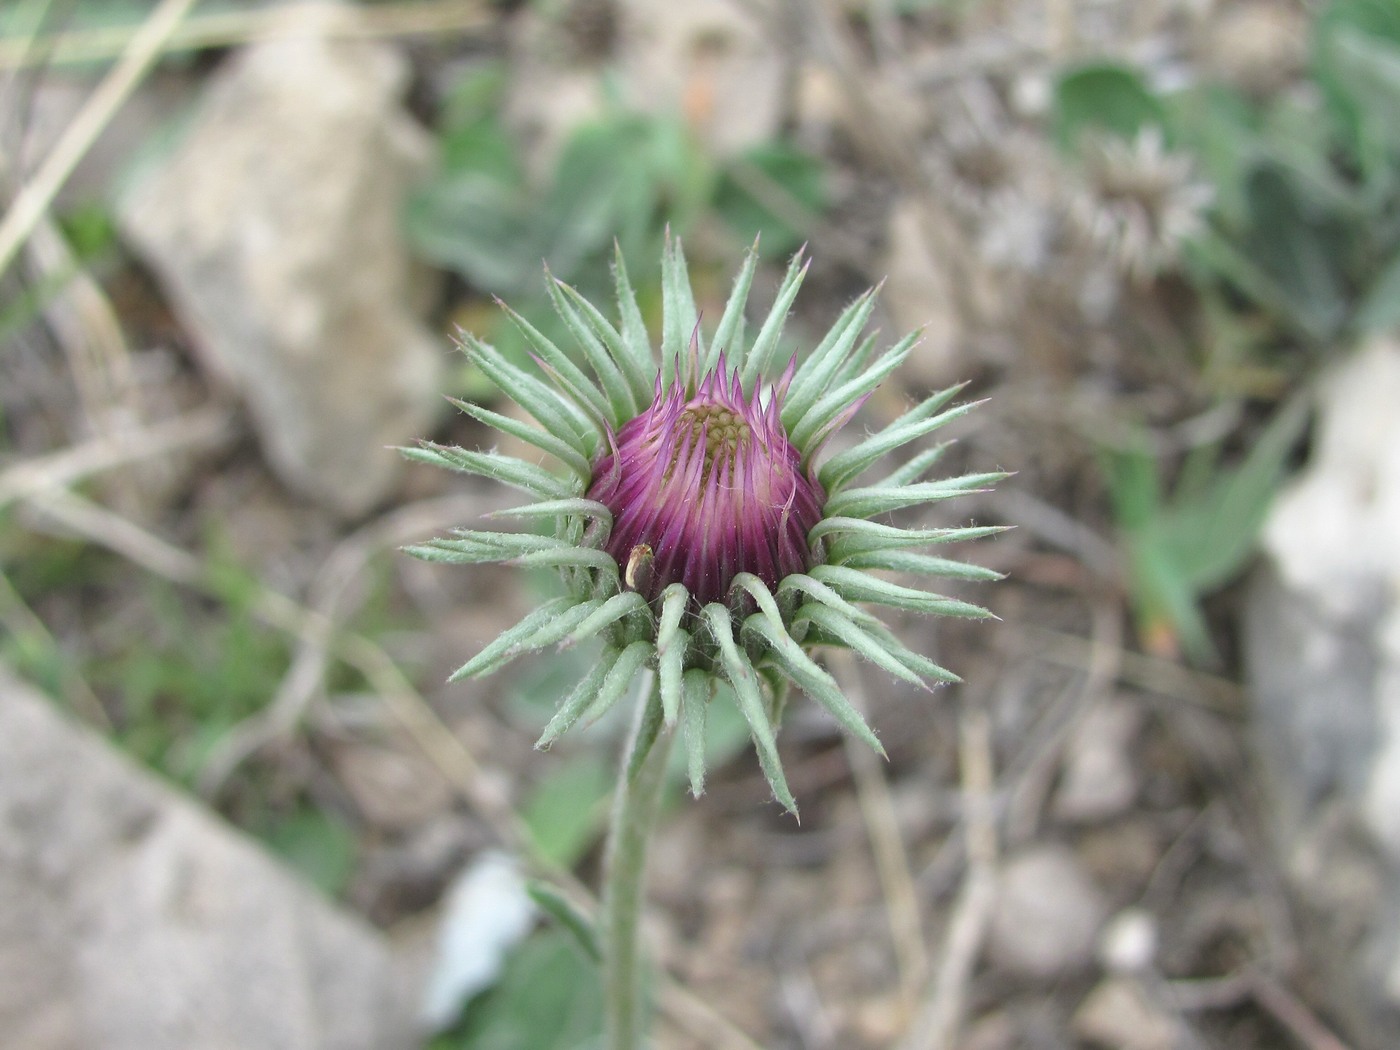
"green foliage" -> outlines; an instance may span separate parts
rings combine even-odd
[[[1131,67],[1097,62],[1068,71],[1058,83],[1052,124],[1060,144],[1072,152],[1078,135],[1088,128],[1129,138],[1145,128],[1155,128],[1170,145],[1192,153],[1215,193],[1207,230],[1186,246],[1190,275],[1202,289],[1215,286],[1271,321],[1274,331],[1260,338],[1265,345],[1300,345],[1317,351],[1366,332],[1387,328],[1400,318],[1400,124],[1393,117],[1400,108],[1400,6],[1389,0],[1334,0],[1313,22],[1309,71],[1316,93],[1292,92],[1255,100],[1228,86],[1206,83],[1175,93],[1158,93]]]
[[[62,294],[81,267],[100,268],[115,256],[117,241],[114,219],[106,207],[95,202],[88,202],[77,206],[60,216],[60,228],[67,240],[73,259],[72,267],[57,270],[23,286],[17,291],[0,300],[0,353],[4,352],[7,341],[32,323],[53,300]]]
[[[1279,410],[1237,466],[1221,466],[1218,446],[1203,447],[1188,458],[1170,492],[1164,492],[1159,464],[1145,442],[1104,452],[1104,467],[1120,536],[1125,575],[1132,594],[1140,632],[1151,648],[1166,652],[1180,651],[1197,664],[1210,662],[1217,656],[1199,606],[1201,598],[1225,585],[1241,571],[1253,553],[1260,525],[1285,471],[1307,417],[1298,402]]]
[[[1055,87],[1053,119],[1053,130],[1056,140],[1062,148],[1072,151],[1080,135],[1091,130],[1108,133],[1131,139],[1143,128],[1164,123],[1164,106],[1139,73],[1129,66],[1107,62],[1092,62],[1069,70],[1060,77]]]
[[[356,859],[357,837],[353,828],[330,812],[301,804],[285,815],[268,817],[254,830],[275,853],[328,896],[335,897],[343,891],[353,873]]]
[[[579,861],[601,833],[607,813],[606,803],[613,785],[614,763],[595,751],[585,751],[553,765],[533,790],[522,808],[522,817],[531,835],[538,855],[563,868],[570,868]]]
[[[115,697],[117,741],[142,761],[182,783],[193,784],[211,751],[235,725],[262,708],[273,694],[289,658],[286,638],[234,610],[223,619],[209,618],[200,630],[190,630],[191,616],[186,599],[167,584],[149,582],[143,604],[153,621],[146,627],[145,644],[97,658],[87,673],[94,687]]]
[[[772,142],[753,147],[721,173],[714,191],[712,205],[719,218],[738,237],[749,240],[756,235],[765,254],[774,257],[790,254],[804,242],[815,219],[819,218],[826,201],[825,173],[818,159],[788,143]]]
[[[826,205],[825,187],[820,162],[788,143],[763,143],[729,163],[721,163],[701,149],[679,116],[639,114],[617,105],[570,130],[550,171],[536,178],[526,170],[522,147],[499,115],[506,80],[501,66],[490,66],[467,75],[446,107],[442,128],[439,173],[411,200],[406,216],[407,237],[424,257],[461,275],[472,287],[512,301],[523,316],[552,339],[561,326],[538,293],[541,261],[554,276],[590,298],[605,298],[614,248],[628,269],[645,274],[661,251],[666,227],[681,236],[711,217],[746,243],[760,234],[762,251],[769,256],[787,253],[803,241]],[[511,352],[522,348],[519,334],[504,326],[486,333],[487,340]],[[657,288],[638,289],[643,302],[655,302]]]
[[[561,929],[547,929],[528,938],[511,955],[497,984],[467,1005],[462,1020],[454,1029],[433,1039],[428,1050],[593,1050],[598,1046],[602,1024],[602,996],[596,966],[577,947],[573,936]]]

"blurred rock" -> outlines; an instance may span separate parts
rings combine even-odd
[[[1098,959],[1105,969],[1114,973],[1142,973],[1156,961],[1160,937],[1157,919],[1149,912],[1139,907],[1129,907],[1116,914],[1105,925],[1098,943]]]
[[[631,99],[652,112],[682,112],[707,149],[723,158],[773,138],[779,130],[786,84],[782,53],[766,31],[763,19],[741,5],[724,0],[693,0],[684,4],[660,4],[650,0],[617,0],[621,24],[618,59]]]
[[[990,932],[989,949],[993,962],[1007,972],[1034,979],[1050,980],[1081,969],[1091,963],[1097,934],[1107,908],[1101,892],[1080,866],[1073,852],[1057,844],[1031,847],[1007,861],[1001,873]]]
[[[124,236],[156,270],[206,367],[245,398],[269,463],[291,488],[345,515],[362,514],[387,494],[399,468],[398,455],[388,448],[423,434],[439,407],[439,378],[447,356],[422,323],[425,284],[402,244],[399,227],[403,196],[431,159],[429,138],[399,107],[408,71],[395,51],[373,42],[325,39],[309,24],[305,33],[245,48],[210,78],[194,122],[175,148],[124,199],[117,214]]]
[[[901,333],[923,328],[922,338],[904,365],[904,375],[912,385],[929,389],[941,388],[962,378],[967,364],[959,351],[960,329],[947,262],[936,255],[926,223],[940,220],[925,216],[923,206],[916,200],[902,199],[891,208],[886,235],[887,251],[877,268],[887,276],[881,295],[881,304],[892,318],[891,329]]]
[[[773,47],[761,21],[726,0],[695,0],[686,4],[660,4],[647,0],[576,0],[547,13],[525,12],[513,24],[507,115],[534,145],[529,166],[541,177],[551,168],[566,137],[584,121],[616,109],[615,94],[619,91],[630,109],[660,115],[680,115],[710,155],[724,158],[774,138],[780,130],[786,75],[781,52]],[[599,60],[609,58],[610,76],[600,75]]]
[[[340,744],[334,751],[334,765],[342,783],[367,821],[385,831],[407,831],[425,824],[449,808],[453,795],[441,773],[422,754],[404,747],[388,746],[353,740]]]
[[[1291,86],[1307,62],[1308,12],[1293,5],[1264,0],[1246,0],[1241,3],[1223,4],[1217,15],[1203,22],[1201,46],[1204,62],[1226,79],[1243,90],[1262,98]]]
[[[1170,1050],[1182,1044],[1179,1026],[1172,1017],[1153,1001],[1139,981],[1129,978],[1114,977],[1101,982],[1090,992],[1074,1015],[1072,1025],[1076,1034],[1090,1045],[1108,1050]]]
[[[1070,822],[1094,822],[1117,816],[1130,808],[1136,798],[1140,785],[1133,745],[1141,725],[1141,714],[1136,706],[1121,700],[1112,700],[1096,706],[1085,715],[1069,741],[1064,760],[1064,771],[1053,801],[1053,815]]]
[[[1346,358],[1322,387],[1313,457],[1304,474],[1278,497],[1262,531],[1267,564],[1252,582],[1245,617],[1246,671],[1253,698],[1251,731],[1265,777],[1272,830],[1286,868],[1311,917],[1312,956],[1330,961],[1317,975],[1330,983],[1334,1009],[1345,1016],[1358,1043],[1387,1046],[1400,1020],[1400,543],[1400,340],[1375,340]]]
[[[186,1050],[217,1047],[229,1050],[384,1050],[412,1045],[411,1005],[402,994],[387,948],[373,930],[340,912],[243,838],[58,714],[47,702],[0,671],[0,1046],[37,1050]]]

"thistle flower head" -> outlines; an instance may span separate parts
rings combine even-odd
[[[873,289],[850,304],[817,347],[781,364],[781,330],[807,269],[799,252],[757,334],[747,337],[744,314],[758,258],[751,250],[708,347],[701,331],[679,241],[669,241],[662,261],[663,317],[660,353],[653,349],[620,255],[615,265],[619,321],[615,324],[571,287],[549,279],[552,302],[578,347],[576,360],[518,314],[510,313],[532,347],[535,368],[522,367],[468,334],[463,349],[482,371],[538,421],[539,427],[460,401],[462,411],[557,458],[562,474],[511,456],[426,443],[405,453],[415,459],[503,481],[532,495],[534,502],[504,513],[548,522],[548,533],[463,529],[409,551],[430,560],[458,563],[506,562],[556,568],[567,593],[528,614],[459,669],[453,679],[487,673],[526,653],[600,636],[604,653],[560,707],[538,742],[544,748],[577,722],[596,719],[620,699],[642,668],[656,671],[655,724],[684,725],[693,789],[699,795],[704,779],[703,731],[707,707],[719,680],[731,687],[776,798],[795,811],[777,754],[775,732],[786,685],[795,684],[878,751],[881,744],[811,651],[823,644],[850,648],[897,677],[926,686],[956,676],[901,643],[863,604],[872,603],[929,613],[978,617],[990,615],[977,606],[868,574],[870,569],[986,580],[996,573],[917,551],[921,547],[988,534],[995,528],[905,529],[871,518],[983,488],[1005,475],[997,473],[924,481],[942,449],[922,451],[875,485],[853,484],[874,463],[970,409],[950,404],[958,387],[935,394],[887,426],[816,466],[819,452],[914,346],[916,333],[878,355],[874,338],[862,335],[875,303]]]
[[[697,607],[724,600],[737,575],[748,572],[772,590],[788,575],[805,572],[812,564],[807,532],[820,521],[824,492],[788,438],[780,418],[781,401],[792,367],[776,387],[761,386],[746,397],[737,368],[731,371],[722,351],[715,368],[695,381],[663,389],[658,375],[652,404],[618,431],[614,447],[598,461],[588,497],[608,507],[614,521],[605,548],[624,569],[624,584],[654,602],[670,584],[682,584]]]

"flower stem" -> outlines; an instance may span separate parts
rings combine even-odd
[[[662,730],[662,709],[656,681],[647,681],[629,735],[615,795],[605,859],[601,940],[605,1007],[605,1045],[608,1050],[642,1050],[647,1024],[644,971],[640,963],[639,924],[644,895],[647,849],[655,821],[673,733]]]

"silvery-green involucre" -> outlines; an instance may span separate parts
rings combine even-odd
[[[873,732],[810,652],[822,644],[847,647],[899,678],[927,686],[956,676],[899,642],[864,603],[952,616],[986,617],[982,608],[873,575],[869,571],[988,580],[997,574],[917,550],[990,533],[994,528],[905,529],[873,518],[983,488],[1004,476],[999,473],[923,481],[942,447],[923,450],[877,482],[855,483],[875,463],[970,409],[949,406],[958,388],[937,393],[884,428],[817,465],[820,450],[915,345],[917,332],[880,354],[863,331],[874,306],[873,290],[852,302],[817,346],[786,361],[780,350],[782,329],[807,267],[795,257],[768,316],[750,337],[743,316],[758,257],[750,251],[711,340],[703,340],[680,243],[670,242],[662,260],[663,322],[659,354],[650,341],[620,256],[615,266],[619,319],[616,324],[574,290],[550,278],[547,289],[577,348],[572,356],[512,312],[532,348],[536,369],[521,368],[469,334],[463,346],[471,361],[541,424],[537,427],[473,404],[457,402],[462,411],[557,458],[563,474],[503,454],[427,444],[407,452],[415,459],[503,481],[528,493],[536,502],[503,513],[548,523],[549,533],[461,530],[410,551],[433,561],[551,566],[560,573],[567,594],[539,607],[477,654],[453,678],[486,674],[522,654],[598,636],[604,653],[564,702],[539,741],[545,747],[579,720],[592,721],[617,702],[643,667],[656,670],[654,725],[680,723],[686,733],[693,791],[703,789],[703,726],[716,680],[729,682],[777,800],[795,810],[777,755],[774,732],[789,682],[826,707],[845,728],[882,752]]]

